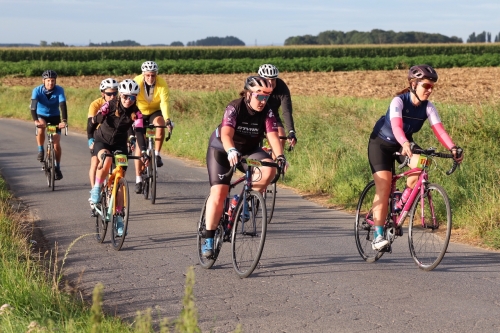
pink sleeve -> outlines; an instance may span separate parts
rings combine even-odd
[[[274,132],[278,132],[277,121],[273,111],[270,109],[267,114],[266,117],[265,121],[266,131],[267,133]]]
[[[237,118],[237,112],[234,106],[230,105],[228,105],[225,110],[222,122],[221,127],[228,126],[234,128],[236,128]]]
[[[137,111],[136,114],[136,119],[133,124],[135,128],[143,128],[143,117],[141,112],[139,111]]]
[[[431,127],[435,135],[443,146],[447,148],[449,150],[454,146],[455,146],[450,136],[449,136],[441,122],[440,122],[432,126]]]
[[[396,117],[392,118],[391,119],[391,125],[393,133],[396,139],[401,146],[404,142],[408,141],[402,127],[403,127],[403,122],[402,118]]]

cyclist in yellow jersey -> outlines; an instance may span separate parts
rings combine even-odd
[[[153,61],[146,61],[141,65],[142,74],[135,77],[134,80],[140,87],[140,91],[137,97],[137,105],[143,116],[145,128],[150,124],[158,126],[167,126],[168,131],[171,132],[173,128],[173,124],[170,119],[169,110],[169,91],[168,86],[165,80],[158,76],[158,65]],[[160,153],[165,134],[164,128],[156,128],[156,134],[155,151],[157,168],[163,165]],[[135,159],[136,178],[135,193],[142,193],[142,180],[140,174],[142,161]],[[136,155],[141,157],[141,151],[136,146]]]
[[[118,93],[118,82],[112,78],[108,78],[101,81],[100,85],[101,97],[95,100],[90,104],[88,114],[87,135],[88,133],[88,145],[90,150],[91,156],[91,162],[89,172],[89,176],[92,189],[93,188],[98,161],[97,156],[93,156],[94,136],[95,125],[92,123],[92,119],[97,113],[105,103],[111,101],[115,99]]]

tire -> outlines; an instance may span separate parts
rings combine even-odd
[[[206,207],[208,197],[207,197],[200,215],[197,226],[197,250],[199,262],[202,268],[209,269],[213,266],[216,261],[221,249],[223,240],[223,228],[221,224],[219,224],[214,237],[214,253],[212,257],[207,258],[202,255],[202,247],[205,241],[206,223],[205,217]]]
[[[112,221],[112,227],[111,232],[112,230],[111,236],[113,248],[118,251],[122,248],[125,239],[127,234],[129,214],[129,193],[128,186],[127,182],[125,178],[121,178],[118,182],[117,187],[117,193],[120,188],[124,189],[123,190],[124,198],[123,207],[123,235],[118,237],[116,225],[117,221],[117,217],[116,213],[113,214]]]
[[[52,145],[48,144],[47,146],[47,150],[45,158],[45,172],[47,180],[47,184],[51,191],[54,191],[55,181],[55,152]]]
[[[156,157],[153,150],[150,153],[150,163],[149,161],[150,169],[149,175],[150,199],[152,204],[155,204],[156,196],[157,173]]]
[[[381,258],[384,252],[380,251],[374,251],[371,246],[371,244],[374,238],[374,227],[366,221],[366,217],[369,213],[372,207],[375,193],[375,186],[374,181],[370,181],[366,186],[362,192],[357,205],[356,214],[356,218],[354,227],[355,239],[357,248],[360,255],[365,261],[371,263],[376,261]]]
[[[145,167],[141,175],[142,179],[142,192],[145,200],[146,198],[146,201],[149,197],[149,180],[150,172],[149,167]]]
[[[277,187],[276,183],[272,183],[268,185],[264,194],[264,198],[266,203],[267,217],[267,223],[270,224],[273,216],[275,205],[277,189]]]
[[[233,227],[231,240],[232,246],[232,255],[233,267],[240,278],[246,278],[252,273],[259,263],[262,252],[264,247],[267,229],[267,218],[265,201],[261,193],[256,191],[252,191],[246,194],[246,204],[248,205],[249,221],[244,221],[244,209],[245,203],[241,202],[236,209],[236,213],[235,222]]]
[[[103,243],[104,240],[107,232],[107,229],[108,223],[105,219],[107,208],[107,194],[104,188],[101,192],[101,196],[100,209],[102,211],[102,215],[100,214],[96,211],[96,220],[95,218],[96,233],[95,237],[98,243]]]
[[[409,214],[410,219],[408,232],[409,248],[413,259],[420,269],[427,271],[432,270],[438,266],[445,254],[450,240],[452,225],[452,217],[451,208],[448,196],[444,189],[439,184],[428,184],[424,193],[423,222],[421,217],[422,207],[421,196],[420,192],[417,196]],[[436,218],[435,223],[432,218],[432,210]]]

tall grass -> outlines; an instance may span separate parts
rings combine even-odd
[[[349,209],[353,208],[363,187],[371,178],[367,157],[367,146],[369,135],[376,120],[386,112],[390,99],[335,98],[294,96],[294,117],[299,141],[294,151],[287,156],[291,166],[285,178],[286,184],[302,191],[329,196],[331,203]],[[437,160],[430,174],[430,181],[442,184],[452,200],[454,226],[464,229],[468,236],[481,238],[485,244],[500,249],[500,208],[497,204],[500,198],[500,190],[497,186],[500,172],[495,159],[500,155],[500,116],[497,111],[500,106],[495,104],[473,105],[455,105],[436,102],[442,121],[455,142],[465,149],[464,164],[451,176],[445,176],[444,172],[451,166],[450,160]],[[163,148],[171,154],[197,160],[204,163],[208,139],[211,133],[220,122],[225,107],[229,101],[238,97],[238,91],[194,92],[172,91],[172,118],[176,125],[172,139]],[[29,119],[29,110],[19,112],[27,105],[30,89],[0,87],[0,98],[9,101],[0,112],[1,116]],[[88,106],[96,94],[84,89],[67,91],[70,126],[84,128]],[[422,147],[434,146],[443,149],[426,123],[415,138]]]

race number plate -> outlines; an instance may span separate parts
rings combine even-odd
[[[156,130],[155,128],[147,128],[146,131],[146,137],[149,138],[151,138],[149,137],[155,138]]]
[[[50,135],[55,135],[56,133],[57,126],[55,125],[48,125],[47,128],[47,134]]]
[[[431,165],[431,160],[427,157],[429,156],[424,155],[420,155],[417,165],[417,168],[423,169]]]
[[[128,166],[128,159],[127,155],[119,154],[118,153],[115,157],[115,165],[118,166],[125,167],[123,166]]]
[[[261,161],[253,159],[246,159],[247,164],[248,166],[257,167],[262,166],[262,165]]]

